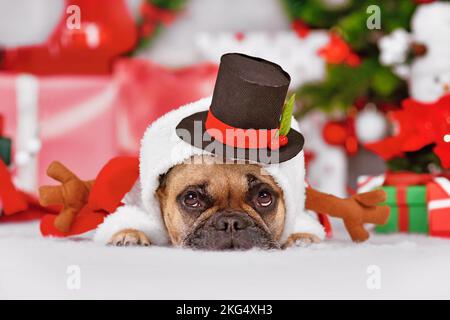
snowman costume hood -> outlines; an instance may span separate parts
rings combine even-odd
[[[108,243],[114,234],[125,229],[135,229],[144,233],[154,245],[169,245],[170,241],[164,222],[156,192],[159,185],[159,177],[173,167],[184,162],[194,156],[208,155],[213,156],[211,152],[185,142],[177,133],[177,128],[183,120],[208,110],[214,102],[211,98],[205,98],[193,103],[185,105],[164,115],[148,127],[141,142],[140,157],[140,176],[134,187],[123,199],[124,206],[118,208],[113,214],[109,215],[97,229],[94,239],[102,243]],[[287,160],[277,163],[259,163],[274,179],[283,191],[286,209],[285,224],[280,240],[281,244],[293,233],[310,233],[321,239],[325,237],[324,229],[317,219],[305,210],[305,178],[304,155],[303,150],[299,150]],[[300,131],[297,122],[292,118],[291,131]]]
[[[118,208],[116,212],[108,216],[98,228],[94,239],[106,244],[114,234],[124,229],[135,229],[144,232],[153,244],[162,245],[168,244],[169,240],[160,209],[159,203],[155,193],[159,185],[159,176],[174,166],[196,155],[211,155],[207,151],[193,146],[180,139],[175,130],[178,123],[185,117],[198,112],[208,110],[212,98],[207,98],[188,104],[168,113],[149,126],[141,142],[140,161],[140,177],[133,189],[128,193],[124,200],[125,205]],[[302,150],[294,158],[281,163],[268,165],[260,164],[263,168],[269,172],[282,189],[285,197],[286,212],[285,227],[281,238],[283,242],[291,233],[311,233],[323,239],[325,235],[322,225],[304,209],[305,197],[305,179],[304,154]],[[299,130],[298,125],[293,118],[292,128]]]

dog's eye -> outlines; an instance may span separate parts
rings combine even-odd
[[[272,196],[270,192],[266,191],[260,191],[258,194],[256,201],[259,206],[263,207],[267,207],[271,205],[273,200],[272,201]]]
[[[191,191],[185,194],[183,201],[186,206],[194,208],[197,208],[201,206],[201,202],[200,202],[198,193],[193,191]]]

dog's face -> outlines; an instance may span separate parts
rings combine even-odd
[[[218,163],[206,157],[196,157],[183,164],[173,167],[169,172],[162,176],[157,193],[166,228],[173,244],[200,249],[216,250],[247,249],[254,247],[265,248],[278,248],[278,241],[284,228],[285,208],[282,191],[270,175],[257,165],[241,163],[237,164],[228,164]]]

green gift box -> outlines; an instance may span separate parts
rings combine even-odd
[[[6,165],[10,165],[11,161],[11,139],[3,137],[0,137],[0,158]]]
[[[384,186],[380,188],[385,191],[387,195],[386,203],[390,208],[390,215],[387,224],[376,226],[375,231],[379,233],[408,232],[411,233],[420,233],[427,234],[429,229],[428,222],[428,215],[426,197],[426,185],[401,186]]]

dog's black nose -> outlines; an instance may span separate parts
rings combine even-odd
[[[227,209],[229,210],[218,211],[214,214],[203,224],[198,225],[196,229],[187,236],[183,242],[184,245],[192,248],[212,250],[246,250],[254,247],[265,248],[279,248],[278,243],[274,239],[271,233],[249,215],[245,212]]]
[[[226,212],[222,213],[218,213],[214,218],[213,223],[214,228],[219,231],[224,231],[230,233],[245,229],[252,225],[253,225],[253,221],[247,214],[238,212]]]

